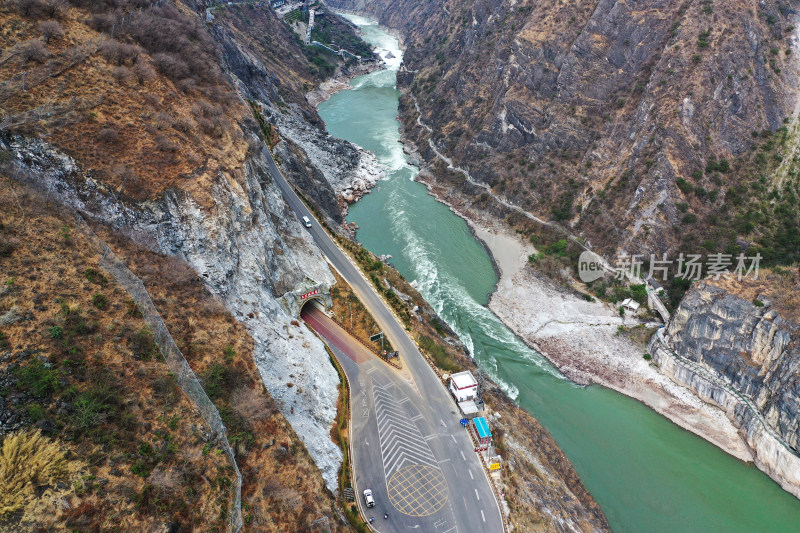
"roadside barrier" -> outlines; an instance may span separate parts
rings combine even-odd
[[[502,497],[499,489],[497,486],[485,461],[482,453],[480,453],[481,446],[473,432],[468,425],[465,429],[473,442],[475,447],[475,451],[478,455],[485,474],[491,486],[498,505],[503,525],[503,529],[504,533],[510,533],[510,525],[504,511],[502,504]]]

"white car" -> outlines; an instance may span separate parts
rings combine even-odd
[[[309,228],[313,227],[312,226],[310,219],[306,216],[303,216],[302,218],[303,224],[304,222],[305,227]]]
[[[371,489],[367,489],[363,491],[364,499],[367,507],[370,508],[374,507],[375,505],[374,499],[372,493]]]

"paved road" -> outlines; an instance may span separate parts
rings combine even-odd
[[[496,503],[486,483],[484,475],[465,430],[459,425],[454,404],[447,398],[432,406],[429,400],[420,396],[394,369],[378,359],[315,306],[307,304],[302,311],[302,318],[321,335],[340,361],[350,381],[352,398],[351,413],[352,458],[356,466],[355,487],[359,497],[364,488],[372,488],[376,504],[374,509],[361,509],[367,517],[375,517],[374,527],[384,533],[418,530],[422,532],[476,532],[503,531],[492,527],[492,513],[497,513]],[[391,516],[387,521],[382,518],[385,512]]]
[[[324,330],[320,334],[327,337],[350,380],[353,397],[352,443],[357,497],[367,487],[376,492],[375,527],[382,532],[407,532],[409,528],[427,532],[503,532],[499,508],[469,436],[460,424],[456,405],[401,324],[357,268],[337,246],[316,220],[308,231],[330,262],[348,283],[382,328],[393,346],[400,352],[410,379],[404,379],[401,374],[373,356],[358,362],[342,351],[357,349],[328,324],[322,327],[322,318],[317,316],[317,326]],[[297,215],[315,219],[283,177],[265,147],[272,176],[287,202]],[[384,512],[391,514],[387,522],[382,517]]]

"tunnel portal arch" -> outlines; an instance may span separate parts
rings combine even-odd
[[[333,304],[330,292],[330,287],[323,284],[316,284],[300,288],[285,294],[282,299],[286,309],[291,316],[299,317],[302,309],[305,304],[312,301],[318,302],[326,309],[330,309]]]

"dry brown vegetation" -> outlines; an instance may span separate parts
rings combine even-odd
[[[74,157],[97,178],[128,195],[141,199],[155,197],[171,186],[194,192],[202,204],[207,183],[221,173],[234,175],[249,147],[237,122],[251,113],[237,98],[218,65],[215,43],[196,16],[181,5],[158,7],[145,1],[104,3],[84,1],[22,0],[0,6],[0,47],[5,51],[0,58],[0,79],[10,82],[0,90],[0,119],[7,117],[9,130],[47,138],[50,143]],[[27,81],[23,91],[22,74]]]
[[[2,336],[0,374],[18,376],[17,386],[1,391],[7,398],[26,398],[15,410],[28,426],[34,423],[71,441],[75,453],[86,459],[86,471],[63,493],[67,506],[37,499],[22,512],[15,513],[0,529],[42,527],[99,530],[121,525],[127,530],[145,530],[177,522],[183,529],[224,530],[230,498],[230,483],[234,478],[225,458],[208,439],[202,419],[175,384],[130,296],[99,266],[71,219],[27,190],[2,177],[0,189],[14,193],[0,195],[0,271],[3,277],[0,292],[0,316],[15,308],[25,319],[0,328]],[[332,531],[347,530],[337,521],[333,499],[308,453],[265,391],[252,358],[252,338],[206,290],[186,263],[145,250],[98,227],[97,231],[137,275],[141,277],[175,339],[222,414],[243,475],[243,513],[247,526],[258,531],[313,531],[312,522],[326,517]],[[10,364],[19,364],[24,372],[7,371]]]
[[[79,460],[66,461],[66,451],[56,442],[42,435],[40,431],[22,431],[4,438],[0,450],[0,520],[29,506],[36,497],[34,489],[43,486],[51,486],[75,476],[76,471],[82,466]]]
[[[797,266],[785,267],[762,268],[758,274],[758,279],[752,279],[752,275],[739,280],[735,277],[723,278],[717,280],[709,279],[704,282],[723,288],[728,292],[748,301],[753,301],[760,295],[766,296],[771,302],[772,307],[782,316],[796,324],[800,324],[800,270]]]
[[[61,527],[83,529],[106,529],[124,523],[130,528],[143,530],[174,521],[186,526],[199,523],[211,529],[223,530],[230,501],[230,472],[224,456],[217,454],[198,413],[177,387],[159,353],[149,329],[132,304],[128,293],[99,268],[87,242],[71,220],[27,191],[3,178],[2,190],[14,193],[0,195],[2,256],[3,290],[0,299],[0,314],[16,308],[25,318],[1,328],[7,351],[0,366],[5,375],[15,377],[16,385],[1,392],[8,398],[22,399],[13,409],[28,424],[36,423],[44,432],[71,441],[75,453],[88,463],[84,474],[70,484],[63,503],[53,508],[54,500],[31,502],[40,512],[32,514],[28,508],[8,518],[4,528]],[[155,467],[176,472],[178,488],[155,487],[149,478]]]
[[[337,284],[331,288],[331,293],[333,304],[331,311],[334,318],[347,328],[357,337],[377,349],[381,347],[379,343],[369,343],[369,337],[381,331],[380,327],[343,278],[334,270],[333,272]],[[388,339],[384,339],[384,349],[388,351],[392,349]]]

